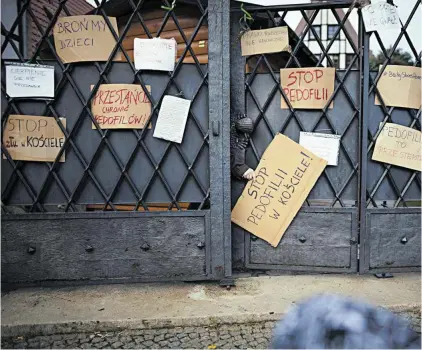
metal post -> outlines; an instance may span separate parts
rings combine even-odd
[[[366,228],[366,200],[367,184],[368,146],[368,129],[369,107],[369,76],[370,72],[369,67],[369,34],[365,33],[361,11],[359,10],[359,29],[360,59],[360,118],[359,123],[360,133],[359,148],[360,152],[359,167],[359,192],[358,197],[359,219],[359,244],[358,248],[359,264],[359,272],[362,273],[369,268],[369,259],[368,240]]]
[[[231,221],[230,190],[230,44],[230,0],[209,0],[209,16],[208,20],[209,26],[209,114],[210,130],[214,130],[210,135],[210,180],[211,194],[210,198],[211,204],[211,267],[214,278],[219,279],[223,285],[232,285],[231,246]]]

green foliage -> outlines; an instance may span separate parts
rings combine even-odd
[[[400,48],[397,48],[394,52],[389,63],[389,64],[394,65],[414,65],[414,62],[412,56],[409,52],[404,51]],[[384,63],[386,59],[385,54],[381,51],[376,55],[370,54],[369,63],[370,61],[370,69],[378,71],[378,67]],[[387,50],[389,56],[392,51],[391,45]]]

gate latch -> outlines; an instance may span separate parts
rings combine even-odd
[[[214,136],[219,136],[220,134],[220,122],[218,121],[213,121],[212,124],[212,131]]]

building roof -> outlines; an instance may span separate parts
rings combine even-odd
[[[345,29],[350,37],[355,47],[358,47],[358,36],[356,31],[353,26],[349,20],[347,20],[344,24]],[[298,36],[300,36],[300,35],[306,27],[307,23],[304,18],[302,18],[297,27],[295,31]],[[339,8],[340,9],[335,9],[335,10],[339,17],[341,21],[343,20],[345,16],[345,11],[344,13],[343,9]],[[308,9],[307,14],[309,18],[312,15],[313,11]]]
[[[36,0],[30,2],[30,7],[37,21],[44,31],[50,23],[49,14],[54,15],[59,7],[60,0]],[[28,55],[32,56],[35,51],[38,44],[41,39],[42,35],[38,29],[32,17],[28,13],[27,17],[28,33]],[[65,5],[66,9],[69,11],[70,15],[83,15],[93,10],[93,6],[89,4],[86,0],[68,0]],[[67,14],[62,10],[59,16],[66,16]]]

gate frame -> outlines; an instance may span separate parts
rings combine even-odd
[[[3,212],[2,221],[36,219],[41,217],[59,220],[64,217],[75,218],[123,218],[129,215],[141,218],[150,217],[200,216],[205,218],[206,260],[207,275],[203,276],[194,276],[181,279],[184,280],[211,280],[219,280],[222,285],[233,285],[231,258],[231,225],[230,184],[230,118],[225,117],[230,113],[230,50],[227,44],[230,39],[230,0],[208,0],[208,97],[209,129],[209,177],[210,209],[198,211],[160,212],[141,212],[129,213],[125,212],[73,213],[35,213],[15,214]],[[90,283],[84,280],[66,281],[62,280],[52,281],[40,281],[24,283],[18,285],[52,285]],[[117,278],[91,281],[95,283],[108,283],[119,282]],[[132,279],[132,281],[140,282],[154,280],[154,275],[149,278]],[[124,38],[120,38],[114,49],[115,52]],[[164,280],[181,280],[179,277]],[[6,281],[2,285],[7,288]],[[26,37],[22,39],[27,42]]]
[[[358,238],[357,251],[356,258],[355,271],[361,274],[383,272],[407,272],[420,271],[421,267],[405,267],[386,269],[370,269],[369,262],[369,237],[368,226],[370,213],[377,209],[367,209],[368,173],[368,138],[370,111],[369,91],[370,87],[370,34],[365,31],[360,7],[356,7],[358,14],[358,39],[360,84],[358,105],[360,110],[358,123],[358,157],[359,167],[358,171],[357,206],[357,225],[356,229]],[[245,70],[246,58],[241,56],[240,45],[233,43],[237,40],[240,29],[239,20],[242,15],[240,8],[232,8],[231,35],[231,92],[232,110],[246,113]],[[303,271],[334,272],[332,268],[327,269],[316,267],[305,269],[286,267],[278,267],[262,264],[250,264],[249,257],[250,240],[246,231],[241,228],[233,226],[234,241],[240,245],[239,251],[243,251],[243,266],[248,269],[272,269],[288,271],[298,270]],[[301,11],[319,9],[343,8],[352,7],[355,1],[348,0],[328,0],[320,3],[295,4],[268,6],[264,7],[256,5],[245,6],[245,10],[277,11],[290,10]],[[421,207],[413,207],[409,208],[398,208],[388,209],[388,213],[421,213]],[[331,209],[329,208],[307,207],[306,211],[310,212],[314,209]],[[421,6],[420,0],[416,0],[415,4]],[[232,189],[236,192],[236,182]],[[391,0],[386,1],[392,4]]]

